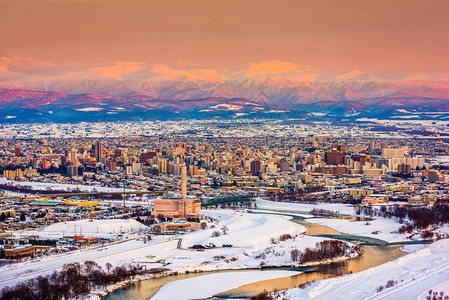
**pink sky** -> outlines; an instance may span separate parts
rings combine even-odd
[[[16,56],[59,65],[91,65],[105,64],[117,61],[129,61],[178,66],[197,64],[201,66],[230,69],[234,66],[273,60],[290,62],[296,65],[325,70],[356,69],[376,74],[414,72],[449,72],[449,1],[445,0],[308,0],[256,0],[66,0],[0,0],[0,56],[11,58]]]

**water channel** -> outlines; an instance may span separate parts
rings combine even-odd
[[[255,283],[242,286],[214,296],[215,299],[246,298],[259,294],[265,290],[268,291],[294,288],[304,283],[316,281],[331,277],[342,273],[359,272],[364,270],[396,259],[406,254],[400,250],[404,243],[389,244],[381,240],[373,239],[365,237],[344,234],[325,226],[309,223],[302,217],[292,215],[292,221],[302,225],[308,229],[308,235],[313,236],[333,238],[347,241],[358,245],[363,248],[364,254],[356,258],[344,261],[327,264],[312,266],[291,268],[276,268],[278,269],[291,270],[304,272],[298,275],[282,278],[262,281]],[[150,298],[165,284],[173,281],[205,275],[213,273],[229,272],[231,271],[216,271],[207,273],[191,274],[182,274],[160,278],[146,280],[134,283],[124,289],[115,291],[104,298],[105,300],[146,299]],[[260,272],[264,270],[255,269]],[[234,273],[239,271],[231,270]]]

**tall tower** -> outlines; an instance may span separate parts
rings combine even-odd
[[[98,141],[97,143],[96,141],[95,148],[95,157],[98,163],[99,161],[100,163],[100,160],[103,156],[103,143]]]
[[[181,198],[184,199],[187,197],[187,170],[185,165],[184,164],[181,168]]]

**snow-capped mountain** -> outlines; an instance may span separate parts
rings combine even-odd
[[[38,73],[18,72],[8,66],[0,66],[0,97],[1,113],[10,117],[20,115],[20,110],[31,110],[35,120],[51,120],[63,110],[65,115],[73,114],[82,119],[89,114],[95,114],[97,118],[106,117],[126,118],[130,115],[134,119],[185,117],[203,118],[218,115],[224,117],[258,117],[263,113],[272,112],[286,114],[290,117],[301,116],[310,112],[320,112],[332,116],[365,115],[381,114],[384,118],[402,111],[413,112],[448,112],[449,83],[447,74],[406,74],[399,76],[380,77],[358,71],[343,70],[330,72],[303,68],[290,63],[274,61],[268,63],[254,64],[235,70],[221,70],[209,68],[185,67],[174,68],[163,65],[150,65],[143,63],[120,62],[114,64],[54,72]]]

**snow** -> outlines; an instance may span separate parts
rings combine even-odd
[[[84,112],[99,111],[103,110],[103,108],[95,107],[85,107],[87,108],[83,108],[75,109],[75,110]]]
[[[311,204],[280,202],[275,202],[259,199],[258,198],[257,203],[259,209],[278,210],[287,213],[295,214],[300,213],[299,216],[306,217],[306,221],[310,223],[326,226],[343,233],[369,237],[370,238],[380,239],[390,243],[406,241],[406,236],[398,233],[398,229],[402,225],[395,220],[375,217],[370,221],[368,226],[366,221],[356,221],[334,218],[310,218],[312,215],[304,215],[304,213],[308,213],[314,209],[314,208],[340,212],[338,213],[345,215],[355,216],[355,212],[353,206],[345,204],[321,203]],[[440,232],[444,232],[446,228],[439,228]]]
[[[449,239],[444,239],[436,242],[422,249],[409,254],[393,261],[366,270],[361,272],[328,279],[313,283],[308,287],[304,289],[292,289],[288,291],[288,299],[308,299],[312,298],[319,299],[417,299],[424,299],[430,289],[435,291],[449,293]],[[395,280],[394,286],[386,288],[386,283],[390,280]],[[378,291],[378,286],[383,286],[383,291]]]
[[[228,210],[204,210],[205,215],[212,217],[217,220],[217,224],[209,223],[207,229],[172,237],[166,236],[155,236],[146,244],[141,240],[137,241],[133,238],[104,246],[95,246],[59,255],[52,255],[42,258],[38,261],[31,261],[0,267],[0,287],[15,284],[19,281],[39,275],[45,275],[59,269],[65,264],[73,262],[82,262],[86,260],[94,260],[104,267],[106,263],[110,263],[114,266],[118,266],[136,263],[150,267],[164,267],[157,260],[165,260],[168,264],[165,268],[182,273],[188,271],[200,270],[207,271],[233,269],[258,268],[262,261],[267,265],[283,265],[291,263],[290,250],[294,248],[301,250],[307,247],[313,247],[324,238],[306,236],[301,233],[306,231],[305,227],[290,221],[284,216],[245,213]],[[41,231],[28,232],[34,234],[46,236],[62,236],[63,229],[67,235],[73,233],[76,225],[76,232],[81,228],[81,234],[88,236],[106,236],[126,228],[136,229],[141,225],[133,220],[100,220],[91,222],[87,220],[54,224]],[[207,244],[211,241],[218,246],[201,252],[187,248],[195,244]],[[213,231],[220,230],[221,226],[227,226],[229,230],[228,234],[217,237],[211,237]],[[279,235],[288,233],[296,238],[279,243]],[[233,244],[232,248],[221,248],[224,243]],[[181,248],[177,248],[178,239],[182,239]],[[276,244],[272,244],[271,238],[276,239]],[[212,224],[217,227],[211,229]],[[156,256],[151,259],[147,256]]]
[[[279,202],[275,202],[261,199],[257,199],[257,207],[260,209],[278,210],[286,212],[291,212],[308,213],[314,209],[312,208],[320,209],[324,209],[333,211],[337,211],[341,214],[350,215],[354,215],[355,213],[353,208],[351,205],[341,204],[326,203],[308,204],[301,203]]]
[[[12,184],[15,186],[26,186],[31,187],[36,190],[45,190],[49,188],[60,190],[79,189],[84,192],[93,192],[94,190],[98,192],[123,192],[123,189],[119,188],[114,188],[98,186],[78,185],[72,184],[50,183],[42,182],[20,181],[15,181],[4,178],[1,178],[0,180],[7,184]],[[132,192],[135,190],[126,189],[126,192]]]
[[[56,270],[61,269],[64,264],[76,262],[82,263],[86,260],[95,260],[103,269],[108,262],[115,266],[127,264],[135,262],[139,258],[143,258],[148,255],[163,252],[167,252],[176,249],[177,241],[157,237],[145,244],[142,240],[138,241],[134,239],[118,242],[106,245],[106,248],[99,246],[94,247],[62,254],[43,257],[38,260],[18,263],[0,267],[0,288],[7,286],[12,286],[20,282],[39,275],[45,276]],[[154,267],[162,266],[159,264]]]
[[[215,109],[224,108],[228,110],[229,111],[234,111],[239,110],[243,107],[241,105],[225,104],[216,104],[218,105],[208,107],[211,109]]]
[[[288,218],[274,215],[251,214],[243,213],[235,213],[231,218],[227,211],[223,218],[229,218],[221,223],[217,228],[210,228],[203,231],[197,231],[184,237],[183,246],[188,247],[198,244],[204,244],[209,242],[213,242],[218,245],[227,244],[232,244],[238,247],[246,247],[259,244],[268,243],[272,237],[276,238],[283,234],[299,234],[307,231],[304,226],[288,221]],[[212,232],[220,229],[223,225],[229,228],[229,233],[218,237],[211,238]]]
[[[171,282],[163,286],[151,299],[154,300],[165,300],[209,298],[216,294],[248,284],[266,280],[292,276],[300,274],[299,272],[289,271],[246,271],[242,272],[228,272],[205,275]]]
[[[165,259],[170,262],[169,267],[175,271],[182,272],[200,270],[204,271],[232,269],[258,268],[263,264],[269,266],[278,266],[292,264],[290,252],[293,249],[303,250],[307,247],[314,248],[318,242],[326,240],[326,238],[308,236],[303,234],[307,229],[303,226],[289,221],[290,217],[279,215],[244,213],[231,210],[204,210],[205,215],[221,220],[218,224],[209,223],[207,229],[198,231],[181,236],[183,249],[169,253],[160,253],[158,258],[152,260]],[[209,248],[201,252],[186,248],[196,245],[209,245],[209,243],[215,244],[216,248]],[[220,231],[223,225],[229,229],[227,234],[212,238],[213,231]],[[290,234],[293,238],[280,242],[279,237],[284,234]],[[232,248],[222,247],[223,244],[232,244]]]
[[[307,222],[320,225],[326,226],[343,233],[351,234],[384,240],[390,243],[393,242],[399,242],[407,240],[405,236],[398,233],[398,229],[402,225],[392,219],[378,218],[368,222],[364,221],[354,221],[341,219],[315,218],[306,219]],[[379,233],[374,234],[376,231]]]
[[[429,247],[429,248],[432,253],[449,253],[449,239],[445,239],[434,242]]]
[[[66,236],[75,234],[82,235],[86,237],[112,237],[120,233],[127,233],[141,229],[148,229],[148,227],[133,219],[114,219],[110,220],[84,220],[56,223],[44,228],[42,232],[37,231],[36,234],[48,237],[61,237],[64,232]]]

